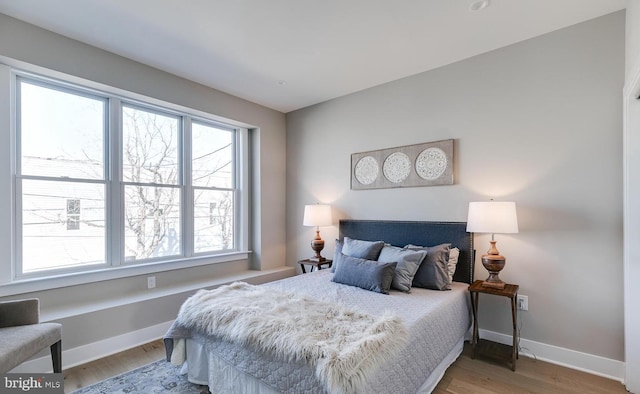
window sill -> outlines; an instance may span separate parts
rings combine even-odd
[[[0,297],[15,295],[97,282],[130,277],[199,266],[229,262],[248,259],[250,252],[236,252],[212,256],[188,258],[173,261],[153,262],[87,271],[64,274],[42,278],[33,278],[17,280],[0,285]]]
[[[45,310],[41,314],[40,319],[42,322],[53,321],[94,312],[107,309],[131,304],[183,293],[188,293],[205,288],[210,288],[232,283],[236,281],[245,281],[249,283],[256,284],[264,283],[295,275],[295,270],[290,267],[282,267],[263,271],[245,271],[238,273],[190,283],[148,290],[135,294],[125,295],[98,302],[83,303],[80,299],[77,304],[71,305],[65,305],[58,308]]]

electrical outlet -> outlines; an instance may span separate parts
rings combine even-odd
[[[147,283],[148,289],[151,289],[156,287],[156,277],[154,276],[149,276],[147,279]]]
[[[524,295],[518,295],[517,298],[517,309],[526,311],[527,309],[528,311],[528,296]]]

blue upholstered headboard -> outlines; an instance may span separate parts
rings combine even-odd
[[[355,239],[373,241],[382,240],[392,245],[402,247],[408,244],[427,246],[433,246],[444,243],[451,243],[453,247],[458,247],[461,251],[453,281],[468,283],[473,283],[474,263],[473,235],[466,231],[466,222],[431,222],[409,221],[363,220],[339,220],[339,235],[341,240],[345,236]]]

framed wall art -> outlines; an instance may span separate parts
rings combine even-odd
[[[445,140],[358,153],[351,154],[351,189],[358,190],[384,188],[428,186],[453,184],[453,139]]]

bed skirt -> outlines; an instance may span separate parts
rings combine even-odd
[[[215,355],[209,355],[204,345],[200,344],[197,339],[187,339],[186,344],[188,362],[184,364],[181,373],[186,374],[189,381],[194,384],[207,385],[212,393],[233,394],[240,392],[256,394],[279,394],[277,390],[258,379],[237,369]],[[462,354],[465,338],[461,338],[454,347],[444,358],[422,385],[416,394],[428,394],[432,392],[444,375],[447,369]]]

